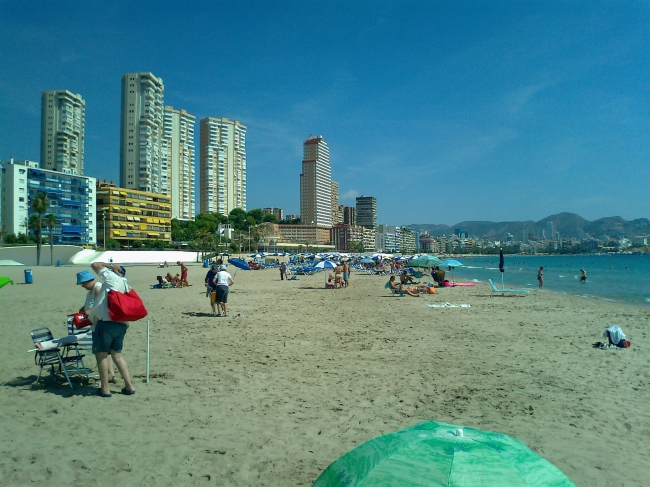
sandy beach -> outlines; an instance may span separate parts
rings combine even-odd
[[[47,325],[57,337],[65,334],[65,314],[82,306],[86,292],[75,284],[75,273],[88,267],[33,267],[34,284],[23,284],[23,267],[0,267],[0,275],[11,277],[17,283],[0,289],[2,416],[0,485],[20,486],[42,481],[48,485],[148,485],[307,486],[335,459],[371,437],[414,425],[428,419],[505,433],[516,437],[566,473],[579,486],[642,486],[650,484],[650,383],[648,323],[650,309],[546,292],[532,292],[527,296],[491,296],[490,285],[441,289],[435,296],[392,297],[384,287],[387,277],[352,273],[350,289],[325,290],[323,274],[281,282],[278,270],[237,272],[229,300],[229,317],[212,317],[203,282],[205,270],[194,264],[189,271],[190,288],[163,290],[149,288],[163,271],[151,266],[127,266],[127,278],[146,303],[151,319],[151,383],[145,384],[146,321],[134,322],[126,335],[124,352],[138,393],[123,397],[119,376],[110,399],[89,396],[95,388],[75,379],[75,390],[49,377],[35,385],[39,370],[34,361],[29,330]],[[591,346],[611,324],[619,324],[633,345],[630,349],[598,350]],[[472,308],[429,308],[427,303],[469,303]],[[86,357],[87,365],[97,368],[93,356]]]

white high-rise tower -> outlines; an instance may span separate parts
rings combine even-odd
[[[177,110],[169,106],[164,109],[163,161],[166,168],[163,185],[168,187],[172,205],[171,217],[180,220],[193,220],[195,216],[195,151],[194,136],[195,116],[188,113],[184,110]]]
[[[43,92],[42,97],[41,142],[41,168],[78,175],[84,175],[84,142],[85,120],[85,102],[81,96],[66,90],[53,90]]]
[[[162,79],[155,77],[150,71],[141,73],[127,73],[122,76],[122,102],[121,125],[120,164],[120,185],[125,188],[164,194],[170,194],[167,184],[167,168],[162,156],[163,136],[163,121],[164,87]]]
[[[300,201],[301,223],[327,227],[332,227],[332,190],[331,167],[329,161],[329,149],[322,136],[311,136],[304,142],[303,149],[302,173],[300,177]]]
[[[219,213],[227,216],[234,209],[239,207],[246,212],[246,127],[237,121],[232,121],[226,118],[218,118],[208,117],[200,121],[200,211],[204,213]]]

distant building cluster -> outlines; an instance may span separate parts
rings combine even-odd
[[[101,181],[85,174],[85,99],[65,89],[42,92],[40,161],[12,160],[0,162],[0,227],[3,235],[26,236],[35,231],[33,202],[45,194],[47,198],[48,233],[55,244],[107,245],[110,241],[124,247],[135,241],[153,240],[171,243],[171,223],[173,219],[187,221],[195,219],[197,195],[200,213],[216,213],[227,216],[235,209],[247,210],[247,185],[246,126],[235,120],[210,116],[199,121],[198,191],[195,184],[197,160],[195,129],[196,116],[164,103],[165,86],[162,79],[149,72],[125,73],[121,79],[120,183]],[[460,227],[451,235],[433,235],[405,226],[392,226],[378,223],[376,197],[364,195],[357,197],[355,206],[339,205],[339,184],[332,179],[329,147],[322,135],[309,135],[304,143],[300,177],[300,214],[286,214],[282,208],[270,207],[261,209],[264,215],[273,215],[259,241],[259,248],[269,250],[323,248],[347,252],[426,253],[446,253],[509,246],[523,253],[562,251],[618,250],[635,245],[648,245],[648,237],[595,239],[586,234],[581,239],[563,237],[552,220],[531,233],[525,225],[520,235],[507,234],[499,241],[470,235]],[[107,166],[118,161],[101,161]],[[227,239],[231,233],[220,231]]]
[[[32,202],[41,193],[45,194],[49,203],[46,213],[56,218],[52,236],[55,244],[68,243],[82,245],[104,244],[104,236],[127,246],[129,241],[147,239],[171,241],[170,219],[193,220],[196,215],[196,175],[195,116],[186,111],[163,104],[165,87],[162,79],[149,72],[124,73],[121,83],[121,95],[119,185],[105,182],[98,184],[95,178],[85,175],[85,155],[84,150],[86,102],[81,95],[65,90],[50,90],[42,93],[41,108],[41,161],[1,161],[0,227],[3,235],[34,233],[28,222],[33,213]],[[246,211],[246,126],[226,118],[208,117],[200,121],[199,150],[200,169],[199,178],[200,211],[228,215],[235,207]],[[107,166],[118,161],[101,161]]]

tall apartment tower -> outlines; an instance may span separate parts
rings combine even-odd
[[[339,208],[339,187],[338,182],[332,181],[331,185],[332,211],[332,225],[338,224],[341,220]]]
[[[170,106],[164,108],[163,158],[166,169],[166,184],[169,189],[172,205],[171,217],[180,220],[193,220],[195,216],[195,154],[194,129],[196,117],[183,110],[177,110]]]
[[[555,226],[554,222],[550,221],[546,223],[546,239],[549,240],[555,240],[555,235],[556,231],[555,230]]]
[[[356,207],[341,205],[339,207],[339,211],[342,216],[342,223],[350,225],[355,226],[357,225],[356,214]]]
[[[376,198],[372,197],[361,196],[356,198],[356,213],[357,225],[376,231],[377,227],[377,213]]]
[[[200,121],[200,211],[204,213],[219,213],[226,216],[235,208],[240,208],[246,212],[246,127],[237,121],[232,121],[226,118],[218,118],[208,117]]]
[[[52,90],[42,92],[41,146],[41,165],[43,169],[65,172],[69,174],[84,175],[84,142],[85,120],[85,102],[81,96],[66,90]]]
[[[164,161],[162,153],[163,141],[163,123],[164,89],[163,80],[148,72],[128,73],[122,76],[120,164],[120,187],[169,195],[166,161]]]
[[[329,149],[322,136],[316,136],[310,135],[304,143],[303,149],[302,173],[300,177],[300,201],[301,223],[327,227],[332,227],[332,191],[331,168],[329,161]]]

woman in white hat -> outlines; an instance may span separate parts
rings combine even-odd
[[[216,299],[218,315],[216,316],[227,316],[227,302],[229,286],[235,283],[232,277],[226,270],[226,265],[222,263],[214,279],[214,283],[216,287]]]

